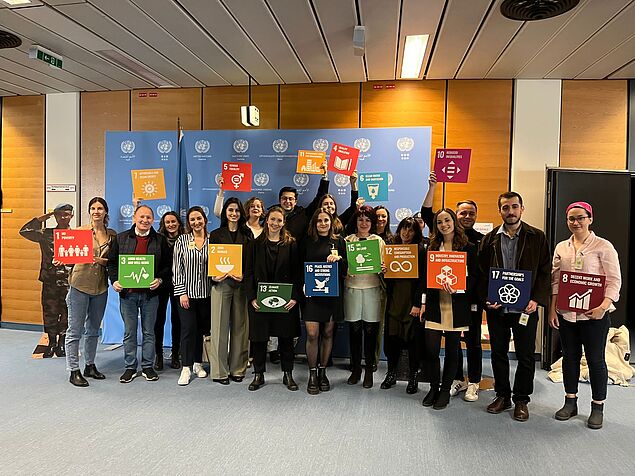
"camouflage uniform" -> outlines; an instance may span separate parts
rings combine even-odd
[[[43,316],[44,331],[49,337],[49,354],[55,349],[62,349],[58,353],[63,353],[65,336],[68,325],[68,313],[65,299],[69,289],[68,279],[69,273],[67,266],[54,266],[52,263],[54,255],[54,241],[53,234],[54,228],[43,228],[44,224],[34,217],[20,229],[20,235],[29,240],[39,244],[41,251],[41,264],[39,279],[42,283],[42,292],[41,297]]]

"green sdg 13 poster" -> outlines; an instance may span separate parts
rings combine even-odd
[[[274,313],[289,312],[284,306],[291,300],[292,290],[292,284],[282,283],[258,283],[257,290],[257,301],[259,308],[260,306],[259,312],[269,312]]]
[[[119,261],[118,272],[120,285],[124,288],[132,289],[137,288],[149,288],[150,284],[154,279],[154,255],[119,255]]]
[[[349,267],[348,272],[352,275],[381,273],[381,258],[379,240],[373,239],[356,242],[351,242],[346,244],[348,264]]]

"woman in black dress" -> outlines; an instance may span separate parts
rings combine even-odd
[[[266,359],[267,342],[270,336],[278,337],[283,375],[283,382],[289,390],[296,391],[298,387],[292,376],[294,357],[294,337],[300,336],[300,328],[297,302],[300,297],[298,248],[294,239],[285,228],[285,212],[280,206],[274,206],[266,213],[264,230],[258,238],[250,243],[245,266],[245,282],[249,313],[249,337],[252,343],[255,376],[248,388],[252,392],[263,386],[265,382],[264,376]],[[293,285],[291,300],[283,307],[289,312],[271,313],[258,312],[260,308],[257,301],[257,287],[259,283],[287,283]]]
[[[302,263],[311,262],[319,262],[338,263],[339,292],[337,297],[305,297],[302,312],[302,318],[305,322],[307,334],[306,351],[309,368],[309,378],[307,388],[307,392],[312,395],[316,395],[321,391],[330,391],[330,383],[326,375],[326,367],[330,357],[333,343],[333,332],[337,322],[341,322],[344,318],[343,301],[343,287],[348,268],[346,257],[346,249],[345,240],[334,232],[335,220],[331,214],[324,210],[317,210],[310,221],[308,232],[303,244],[301,253]],[[305,283],[305,293],[307,286],[313,286],[315,283]],[[320,364],[318,367],[318,345],[320,353]],[[321,344],[317,343],[321,337]]]

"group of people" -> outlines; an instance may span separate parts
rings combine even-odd
[[[477,401],[482,370],[481,327],[483,309],[488,319],[496,397],[486,410],[496,415],[514,406],[513,419],[527,421],[535,371],[534,355],[539,305],[548,311],[549,324],[560,330],[566,403],[554,416],[561,421],[577,415],[577,385],[583,345],[590,370],[593,402],[588,427],[600,429],[608,379],[604,352],[610,317],[621,286],[619,261],[614,247],[588,229],[594,219],[591,204],[576,201],[566,209],[566,220],[573,236],[557,245],[552,259],[545,233],[522,221],[523,199],[517,192],[501,193],[497,207],[503,223],[484,236],[475,230],[477,204],[469,199],[433,213],[432,202],[437,183],[433,172],[420,214],[402,219],[392,234],[389,211],[383,206],[372,208],[359,199],[355,172],[351,178],[351,205],[339,215],[325,170],[316,195],[307,208],[297,205],[298,191],[288,186],[279,191],[279,203],[269,207],[257,196],[243,203],[235,197],[226,199],[220,190],[213,210],[220,218],[220,227],[209,233],[204,208],[195,205],[187,211],[184,225],[175,211],[162,215],[158,232],[154,230],[154,210],[142,203],[135,208],[133,227],[119,234],[108,228],[108,204],[98,196],[89,201],[90,223],[84,227],[93,231],[93,263],[64,266],[52,259],[52,228],[41,228],[49,214],[27,222],[20,233],[42,246],[43,305],[51,355],[65,355],[72,385],[89,386],[87,378],[104,379],[94,362],[100,324],[105,310],[109,278],[118,295],[124,327],[124,371],[119,382],[128,383],[138,376],[137,331],[139,317],[142,331],[141,376],[154,382],[163,368],[163,331],[168,301],[171,305],[172,333],[171,367],[181,370],[177,385],[187,386],[194,377],[207,377],[203,356],[206,352],[212,381],[224,385],[243,380],[252,357],[254,376],[247,389],[254,392],[265,385],[266,355],[272,339],[276,337],[284,384],[291,391],[299,390],[293,375],[295,343],[300,334],[300,320],[304,321],[309,372],[306,392],[312,395],[331,390],[327,370],[338,322],[348,322],[351,372],[346,383],[371,388],[383,337],[388,369],[380,388],[389,389],[396,385],[399,357],[404,349],[408,354],[409,375],[406,392],[416,394],[421,371],[431,385],[421,404],[439,410],[447,407],[452,396],[464,391],[465,401]],[[419,278],[384,279],[385,265],[374,274],[349,274],[346,243],[377,239],[382,254],[385,244],[417,244]],[[582,314],[560,310],[556,306],[560,270],[606,275],[605,298],[601,305]],[[489,268],[531,271],[531,297],[523,312],[487,300]],[[458,290],[446,281],[441,290],[426,287],[426,251],[461,251],[466,253],[466,290]],[[304,295],[304,262],[338,263],[339,294],[335,297]],[[122,288],[118,274],[119,255],[154,255],[154,278],[147,289]],[[208,277],[209,246],[216,244],[242,244],[242,273]],[[263,312],[257,298],[258,283],[288,283],[292,294],[279,313]],[[69,323],[45,291],[49,279],[65,281]],[[59,228],[68,228],[73,208],[65,203],[54,210]],[[508,354],[512,332],[518,365],[512,387]],[[84,335],[84,373],[79,367],[79,339]],[[463,376],[462,336],[467,348],[467,381]],[[446,349],[441,369],[440,353],[443,340]],[[423,236],[424,222],[430,229],[429,239]]]

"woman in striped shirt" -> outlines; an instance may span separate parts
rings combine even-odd
[[[183,367],[178,381],[178,385],[189,385],[192,372],[201,378],[207,377],[207,372],[201,367],[204,335],[209,335],[210,325],[210,313],[211,305],[210,301],[211,283],[208,274],[208,250],[209,236],[206,228],[207,218],[201,206],[193,206],[188,211],[186,221],[187,233],[179,237],[174,245],[173,272],[174,295],[179,297],[181,326],[182,335],[181,346],[182,361]]]

